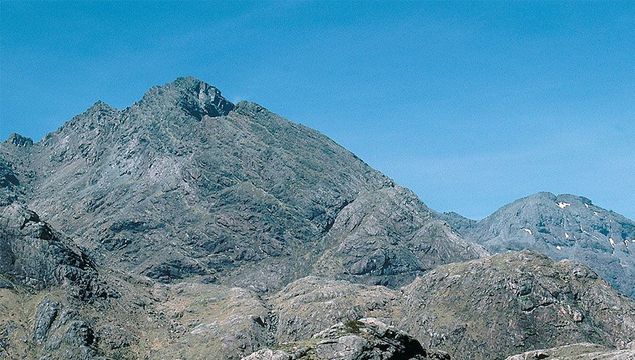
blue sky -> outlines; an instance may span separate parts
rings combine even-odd
[[[0,2],[0,137],[5,138],[13,131],[39,139],[99,99],[121,109],[139,99],[148,87],[191,74],[220,88],[229,100],[252,100],[292,120],[320,130],[399,183],[414,190],[430,207],[444,211],[453,210],[473,218],[481,218],[514,199],[539,191],[580,194],[590,198],[597,204],[635,219],[635,2],[310,2],[103,2]]]

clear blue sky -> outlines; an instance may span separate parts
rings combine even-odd
[[[220,88],[229,100],[253,100],[288,118],[320,130],[399,183],[416,191],[423,201],[439,211],[453,210],[473,218],[483,217],[509,201],[539,191],[580,194],[591,198],[595,203],[635,219],[635,1],[626,2],[396,2],[233,2],[229,3],[165,2],[0,2],[0,137],[5,138],[14,131],[39,139],[99,99],[121,109],[132,104],[152,85],[164,83],[183,75],[194,75]]]

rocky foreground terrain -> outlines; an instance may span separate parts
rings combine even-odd
[[[612,278],[602,269],[632,270],[633,255],[616,243],[632,236],[631,221],[582,201],[582,207],[598,213],[599,223],[588,219],[588,213],[557,215],[581,207],[572,199],[547,198],[560,210],[516,211],[518,215],[492,216],[477,223],[453,214],[440,214],[426,207],[411,191],[402,188],[323,135],[286,120],[253,103],[230,104],[216,88],[192,78],[180,78],[171,83],[150,89],[139,102],[121,111],[99,102],[38,142],[13,134],[0,149],[0,357],[11,359],[469,359],[541,358],[596,353],[632,358],[635,335],[635,301],[628,297],[628,277]],[[576,220],[576,251],[560,257],[547,251]],[[599,236],[589,228],[613,239],[611,255],[580,234]],[[521,234],[553,234],[542,240],[550,245],[537,249],[538,237],[517,241],[506,235],[518,227]],[[606,229],[595,229],[607,221],[613,225]],[[534,224],[534,212],[543,221]]]

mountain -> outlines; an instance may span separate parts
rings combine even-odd
[[[351,280],[397,286],[440,264],[476,258],[486,253],[477,246],[461,239],[411,192],[398,186],[349,152],[318,132],[288,121],[253,103],[243,102],[235,105],[223,98],[219,90],[195,78],[180,78],[171,83],[153,88],[138,102],[120,112],[100,101],[36,144],[11,140],[2,145],[0,153],[14,164],[16,176],[25,185],[27,205],[61,231],[80,242],[97,262],[111,265],[164,282],[178,281],[187,278],[253,288],[263,292],[278,289],[297,278],[308,275],[313,271]]]
[[[594,205],[590,199],[568,194],[558,195],[542,192],[523,198],[505,206],[486,218],[469,226],[461,226],[466,222],[446,218],[449,224],[459,224],[458,229],[465,237],[482,245],[492,252],[529,249],[537,251],[557,260],[570,259],[587,265],[624,294],[635,297],[635,222],[621,215]]]
[[[289,121],[251,102],[231,103],[216,88],[193,78],[183,78],[149,90],[139,102],[119,111],[100,101],[37,143],[14,133],[0,149],[0,358],[47,359],[239,359],[250,356],[310,356],[351,350],[352,356],[391,357],[500,359],[527,351],[589,341],[609,349],[624,349],[635,333],[635,301],[619,294],[587,267],[568,260],[558,262],[532,252],[511,252],[490,256],[483,247],[465,239],[465,234],[479,226],[457,214],[440,214],[428,208],[410,190],[401,187],[328,138],[315,131]]]

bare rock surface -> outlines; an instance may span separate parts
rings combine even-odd
[[[528,249],[540,252],[556,260],[569,259],[586,264],[622,293],[631,297],[635,296],[635,222],[621,215],[595,205],[587,198],[568,194],[556,195],[549,193],[537,193],[509,204],[472,226],[463,226],[460,220],[445,219],[459,228],[462,234],[493,252]]]
[[[620,295],[586,266],[567,260],[556,262],[543,255],[527,251],[505,253],[467,262],[445,265],[430,272],[403,288],[403,316],[396,325],[419,339],[424,346],[446,350],[452,357],[479,359],[503,359],[507,356],[527,350],[584,342],[591,342],[610,347],[623,348],[632,340],[635,333],[635,303],[630,298]]]
[[[97,262],[147,276],[166,283],[192,278],[251,288],[261,292],[277,290],[293,280],[311,274],[313,267],[330,276],[357,281],[398,286],[439,264],[475,258],[484,253],[478,247],[459,238],[410,192],[395,185],[392,181],[322,134],[284,119],[253,103],[230,104],[217,89],[195,78],[179,78],[175,82],[153,88],[129,108],[117,110],[100,101],[36,144],[25,147],[24,142],[13,139],[0,145],[0,155],[14,164],[12,170],[23,185],[26,204],[54,227],[80,242]],[[346,227],[345,222],[367,205],[370,209],[354,216],[363,221],[358,228]],[[337,267],[331,268],[326,257],[337,258]]]
[[[325,360],[330,359],[353,360],[361,359],[394,360],[401,359],[405,360],[414,359],[451,359],[447,355],[441,352],[427,352],[418,341],[404,332],[389,326],[374,318],[363,318],[358,320],[350,320],[344,323],[338,323],[327,329],[315,334],[309,339],[299,342],[281,344],[279,350],[264,349],[242,359],[245,360],[263,360],[318,359]]]

